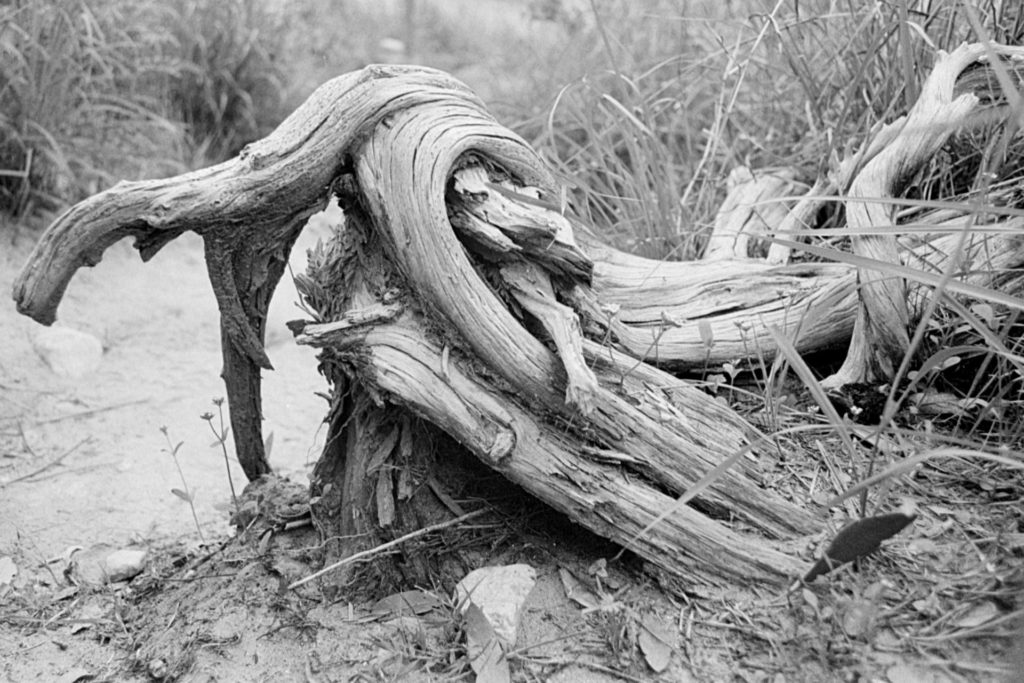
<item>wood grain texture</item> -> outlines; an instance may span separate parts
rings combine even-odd
[[[978,77],[977,70],[991,70],[990,59],[1006,60],[1007,66],[1024,59],[1024,49],[986,44],[965,44],[950,53],[940,52],[935,65],[925,82],[919,97],[907,115],[884,127],[872,145],[877,151],[855,177],[849,189],[846,203],[847,225],[853,232],[852,238],[854,253],[879,262],[900,264],[903,251],[896,240],[899,230],[894,219],[895,205],[877,200],[898,197],[905,183],[938,152],[953,133],[973,127],[992,124],[993,117],[976,117],[980,110],[1001,99],[993,92],[997,79],[986,80]],[[866,383],[890,380],[910,345],[909,330],[911,320],[907,280],[880,269],[858,268],[859,307],[847,358],[838,371],[822,382],[828,389],[850,383]],[[958,85],[973,84],[979,92],[957,86],[959,79],[970,69],[969,78]],[[878,234],[859,234],[855,231],[867,229],[879,230]]]

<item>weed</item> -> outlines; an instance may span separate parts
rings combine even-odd
[[[169,454],[174,463],[182,483],[182,489],[171,489],[172,494],[189,504],[196,529],[201,540],[205,543],[205,538],[200,525],[194,503],[195,493],[190,489],[178,459],[177,455],[184,442],[172,443],[169,436],[169,431],[166,426],[162,426],[160,430],[163,434],[167,443],[167,448],[160,450]]]
[[[233,481],[230,465],[230,460],[227,449],[227,440],[230,429],[225,423],[223,410],[224,398],[215,398],[212,403],[217,407],[218,427],[213,426],[213,414],[208,412],[201,415],[201,419],[206,421],[216,440],[211,446],[215,448],[219,446],[223,455],[234,508],[236,515],[240,517],[240,507]],[[266,454],[269,458],[269,447]]]

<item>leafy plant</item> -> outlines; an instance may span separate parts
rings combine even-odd
[[[219,446],[223,455],[234,508],[236,515],[240,514],[240,508],[234,485],[230,467],[230,460],[227,450],[227,440],[230,428],[225,425],[223,409],[224,398],[215,398],[212,403],[217,407],[218,427],[213,426],[213,414],[208,412],[201,415],[201,419],[207,422],[216,439],[212,446],[215,447]],[[266,455],[269,459],[272,434],[267,439]]]
[[[161,450],[170,455],[174,463],[182,483],[182,489],[171,489],[172,494],[189,504],[194,523],[201,540],[205,543],[205,539],[198,518],[194,503],[195,497],[195,492],[189,488],[188,484],[182,469],[177,455],[184,442],[172,443],[169,436],[169,431],[166,426],[162,426],[160,430],[163,434],[167,443],[167,448]]]

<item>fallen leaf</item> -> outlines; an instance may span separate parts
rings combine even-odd
[[[192,497],[187,493],[181,490],[176,488],[172,488],[171,491],[172,494],[184,501],[190,503],[192,502]]]
[[[981,625],[999,616],[999,609],[992,601],[986,601],[975,605],[955,622],[956,626],[963,629],[970,629]]]
[[[589,575],[598,577],[599,578],[607,578],[607,560],[604,558],[599,558],[588,567],[587,571]]]
[[[995,329],[996,327],[996,318],[994,309],[991,305],[984,303],[976,303],[969,308],[973,313],[984,321],[990,328]]]
[[[586,609],[595,609],[600,603],[599,599],[569,571],[563,568],[559,568],[559,574],[563,587],[565,593],[568,598]]]
[[[886,671],[886,676],[890,683],[951,683],[952,679],[938,670],[915,664],[902,663],[889,667]]]
[[[435,595],[419,590],[411,590],[393,594],[379,600],[373,605],[372,613],[390,618],[413,615],[423,615],[442,606],[440,598]]]
[[[901,655],[895,654],[901,650],[901,638],[889,628],[882,628],[873,639],[873,644],[877,650],[888,650],[892,652],[885,653],[892,657],[891,663],[898,663]],[[874,654],[876,661],[883,661],[881,657],[882,653],[877,651]]]
[[[75,635],[101,623],[109,620],[109,614],[111,610],[111,604],[107,598],[92,602],[88,602],[79,606],[72,616],[72,623],[69,630],[71,635]]]
[[[656,619],[648,614],[643,620],[638,639],[639,645],[649,667],[656,673],[662,673],[668,666],[672,657],[671,637],[666,628]]]
[[[83,546],[73,545],[74,546],[69,546],[60,554],[52,557],[46,560],[46,564],[52,564],[60,561],[69,562],[75,553],[84,550]]]
[[[886,672],[886,677],[890,683],[916,683],[922,679],[921,667],[910,664],[897,664],[888,668]]]
[[[860,425],[850,425],[850,430],[854,435],[874,448],[884,455],[891,455],[904,452],[898,442],[886,435],[877,433],[877,427]]]
[[[258,554],[261,556],[266,555],[269,548],[269,545],[273,535],[273,529],[267,529],[261,537],[258,546]]]
[[[819,613],[819,602],[817,596],[813,592],[806,588],[802,589],[802,596],[805,602],[809,604],[812,608],[815,613]]]
[[[1003,546],[1008,550],[1018,550],[1024,548],[1024,533],[1008,533],[1003,535]]]
[[[882,581],[875,581],[864,590],[864,597],[869,600],[873,601],[877,604],[880,599],[884,597],[888,589],[886,582]]]
[[[476,683],[509,683],[511,679],[509,664],[501,647],[496,633],[484,614],[475,603],[470,602],[465,611],[465,629],[471,666],[477,676]]]
[[[929,538],[916,538],[907,543],[906,548],[907,552],[913,555],[926,554],[937,554],[939,545]]]
[[[833,496],[831,492],[822,490],[820,491],[816,491],[811,494],[811,500],[815,503],[824,506],[830,501]]]
[[[77,594],[79,590],[78,586],[70,586],[60,591],[53,596],[52,601],[56,602],[71,598]]]
[[[845,632],[852,638],[859,638],[871,632],[877,613],[877,609],[874,603],[869,600],[859,599],[851,601],[843,612],[842,625]]]
[[[926,598],[915,600],[910,604],[916,611],[925,616],[932,617],[939,616],[942,612],[942,607],[937,595],[931,592]]]
[[[909,507],[907,510],[864,518],[850,523],[840,530],[829,545],[824,554],[804,577],[804,582],[809,583],[819,576],[828,573],[840,565],[857,560],[877,550],[882,542],[900,532],[916,518],[916,511]]]

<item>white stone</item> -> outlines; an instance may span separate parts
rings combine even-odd
[[[36,352],[51,370],[59,376],[74,379],[81,378],[96,369],[103,355],[103,347],[99,339],[92,335],[69,327],[59,326],[52,326],[40,330],[33,339],[33,345]]]
[[[142,572],[148,559],[148,551],[141,549],[122,549],[109,553],[104,562],[104,571],[108,582],[126,581],[136,576]]]
[[[486,567],[474,570],[465,576],[456,587],[456,599],[464,613],[471,602],[479,607],[499,638],[507,647],[514,647],[522,615],[522,608],[529,594],[536,582],[536,571],[524,563],[506,566]]]

